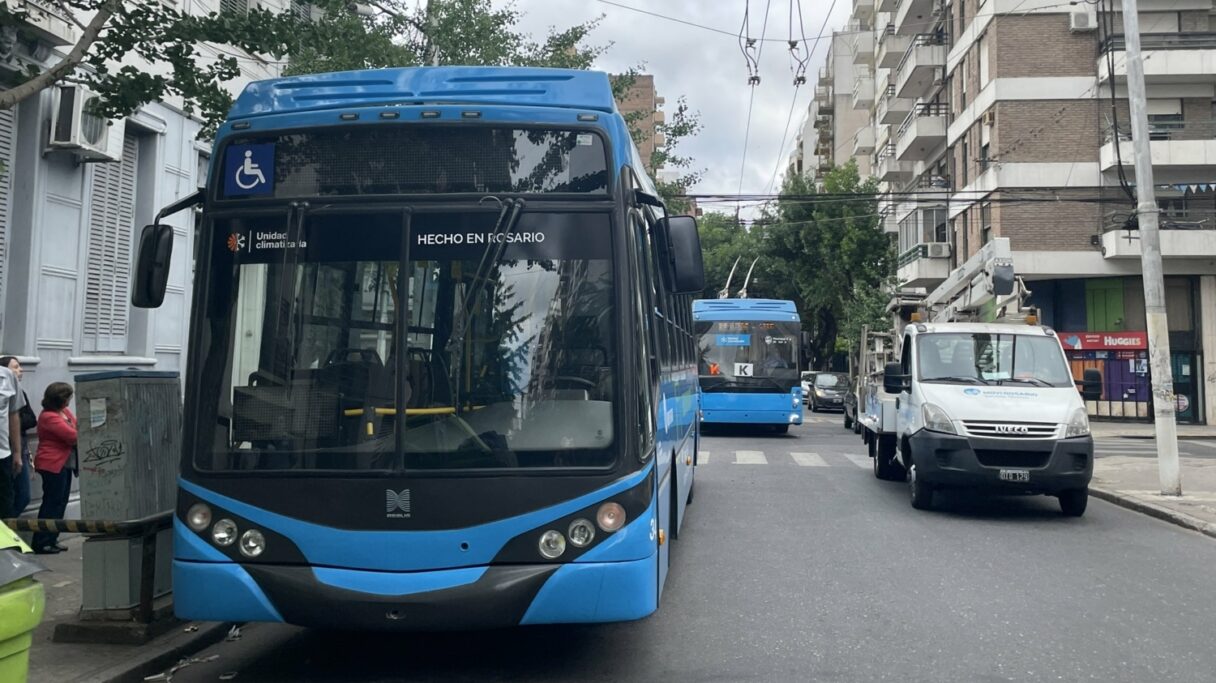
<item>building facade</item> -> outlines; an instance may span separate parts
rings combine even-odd
[[[72,382],[79,373],[117,369],[183,370],[189,345],[188,326],[194,250],[194,213],[182,212],[167,219],[176,234],[167,295],[163,307],[153,310],[136,309],[129,304],[133,246],[141,228],[163,207],[194,192],[205,181],[210,151],[209,143],[198,138],[202,121],[185,113],[181,101],[149,103],[124,120],[108,121],[74,111],[71,103],[84,92],[51,87],[0,114],[0,352],[19,356],[25,371],[23,387],[36,407],[47,384],[56,381]],[[22,0],[31,13],[28,23],[3,28],[0,52],[0,89],[31,62],[46,66],[56,64],[79,38],[79,28],[64,18],[55,3]],[[281,67],[256,57],[240,56],[243,78],[228,84],[235,94],[250,80],[275,76]],[[201,14],[221,10],[221,0],[191,0],[184,11]],[[90,144],[75,148],[52,144],[76,134]],[[223,0],[223,11],[244,11],[249,7],[242,0]],[[167,68],[131,59],[129,64],[152,74]],[[218,55],[221,49],[200,45],[202,55]]]
[[[653,176],[656,170],[652,166],[651,160],[655,150],[664,146],[666,142],[664,136],[659,127],[665,120],[665,115],[661,108],[665,103],[665,99],[657,94],[653,74],[639,74],[633,77],[633,82],[623,95],[618,98],[617,105],[621,113],[639,133],[639,138],[635,142],[648,172]]]
[[[887,225],[898,233],[900,284],[933,289],[957,266],[996,236],[1010,238],[1016,270],[1025,281],[1045,322],[1061,332],[1077,375],[1091,366],[1103,372],[1104,395],[1089,407],[1094,416],[1149,420],[1147,355],[1138,235],[1132,222],[1135,176],[1131,143],[1122,17],[1117,3],[1061,3],[1056,0],[855,0],[849,26],[857,72],[873,71],[874,91],[868,126],[874,133],[872,171],[883,187]],[[1213,0],[1140,0],[1140,19],[1156,195],[1159,202],[1178,417],[1181,421],[1216,423],[1216,38]],[[817,88],[842,85],[821,80]]]

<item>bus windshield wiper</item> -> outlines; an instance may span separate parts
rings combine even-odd
[[[508,242],[508,237],[513,231],[518,222],[525,203],[523,199],[512,199],[502,200],[493,196],[486,196],[481,201],[491,200],[497,201],[501,207],[490,242],[485,251],[463,303],[463,313],[456,321],[445,349],[451,359],[451,370],[448,380],[456,411],[460,412],[460,402],[457,391],[462,368],[461,363],[463,355],[459,351],[480,301],[491,271],[500,260]]]

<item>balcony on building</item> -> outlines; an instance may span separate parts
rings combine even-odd
[[[854,156],[869,155],[874,151],[875,145],[875,128],[868,126],[858,129],[854,136],[852,148],[852,152]]]
[[[1183,119],[1179,116],[1150,116],[1149,128],[1151,160],[1154,166],[1180,172],[1207,170],[1216,164],[1216,119]],[[1134,149],[1128,122],[1121,122],[1118,138],[1117,154],[1114,131],[1108,127],[1103,133],[1103,144],[1100,149],[1100,170],[1105,171],[1114,170],[1121,160],[1124,167],[1130,168],[1134,166]]]
[[[898,259],[897,276],[901,287],[922,287],[931,290],[941,284],[950,275],[950,256],[951,244],[944,242],[922,242],[901,253]]]
[[[873,16],[875,9],[875,0],[853,0],[853,14],[857,17],[863,19],[868,19]]]
[[[901,125],[896,136],[897,157],[902,160],[925,160],[946,140],[948,106],[944,103],[917,103]]]
[[[913,36],[896,69],[896,93],[898,97],[914,99],[928,95],[943,84],[947,52],[944,35],[940,33],[923,33]]]
[[[831,85],[822,79],[815,87],[814,96],[815,102],[819,104],[821,112],[824,107],[830,107],[833,102],[833,93]]]
[[[1150,86],[1160,84],[1176,84],[1216,76],[1216,32],[1188,32],[1146,33],[1142,31],[1140,39],[1145,83]],[[1125,36],[1113,35],[1102,42],[1097,63],[1099,81],[1105,83],[1111,78],[1111,71],[1106,58],[1108,52],[1113,52],[1115,83],[1126,83],[1127,72]]]
[[[888,85],[879,98],[876,109],[876,121],[881,124],[892,124],[896,125],[902,123],[913,108],[914,100],[895,97],[896,90],[894,85]]]
[[[909,179],[913,171],[913,162],[903,161],[897,157],[895,144],[889,142],[877,151],[875,161],[874,174],[880,182],[884,182],[892,184],[899,184]]]
[[[896,5],[894,22],[897,33],[904,35],[910,35],[923,32],[930,23],[944,17],[946,4],[945,0],[897,0]]]
[[[55,47],[60,47],[74,44],[78,38],[76,28],[68,20],[59,4],[50,0],[16,0],[14,10],[26,13],[25,19],[18,24],[21,28],[41,41]]]
[[[854,64],[865,65],[871,65],[875,54],[875,38],[873,30],[860,21],[854,20],[848,23],[848,30],[852,35],[852,45],[853,51],[852,60]]]
[[[854,81],[851,100],[852,108],[856,110],[865,110],[870,108],[874,102],[874,80],[872,72],[868,70],[859,70],[856,75]]]
[[[892,69],[897,67],[911,43],[912,37],[907,35],[901,35],[896,32],[894,24],[889,24],[879,33],[875,59],[877,67]]]
[[[1216,254],[1216,187],[1209,180],[1201,183],[1179,184],[1176,191],[1164,187],[1158,193],[1158,203],[1161,207],[1158,219],[1162,257],[1173,259],[1199,259],[1210,261]],[[1104,259],[1141,259],[1141,248],[1139,236],[1130,208],[1121,208],[1106,212],[1102,225],[1101,244]]]
[[[895,12],[899,4],[900,0],[876,0],[876,9],[880,12],[890,13]]]

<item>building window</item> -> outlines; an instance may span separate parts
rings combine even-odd
[[[980,215],[981,221],[981,243],[985,245],[991,241],[992,237],[992,228],[991,203],[984,203],[981,207]]]
[[[127,350],[129,283],[132,235],[135,214],[139,143],[137,136],[127,134],[124,139],[123,155],[120,163],[94,164],[91,178],[83,323],[83,351],[121,354]]]
[[[959,165],[959,188],[966,187],[969,181],[969,175],[968,173],[970,160],[969,147],[967,140],[965,133],[961,146],[961,157]]]
[[[220,14],[246,14],[249,10],[249,0],[220,0]]]

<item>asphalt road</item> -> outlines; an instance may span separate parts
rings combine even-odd
[[[396,635],[333,633],[275,625],[248,625],[239,640],[219,644],[197,656],[217,658],[184,667],[172,678],[176,682],[215,681],[230,673],[239,681],[878,681],[1212,681],[1216,674],[1216,544],[1210,539],[1092,498],[1083,519],[1063,518],[1054,499],[940,494],[935,512],[913,511],[904,484],[875,480],[858,438],[842,429],[839,416],[815,415],[812,423],[780,436],[749,431],[708,436],[702,441],[709,459],[699,468],[696,498],[679,539],[673,544],[673,567],[659,613],[641,622],[593,626],[540,627],[494,632]]]

